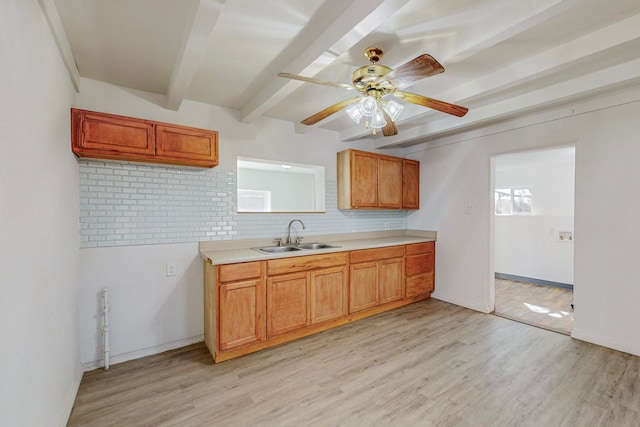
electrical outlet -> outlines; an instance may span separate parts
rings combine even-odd
[[[468,203],[465,207],[465,214],[473,214],[473,205],[469,204]]]
[[[176,264],[174,263],[167,263],[166,266],[166,276],[169,277],[176,276],[177,272]]]

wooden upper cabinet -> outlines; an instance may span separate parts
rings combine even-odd
[[[397,190],[402,189],[403,173],[403,161],[399,158],[387,156],[379,156],[378,161],[378,207],[388,209],[401,209],[403,197],[402,192]]]
[[[419,205],[418,183],[419,175],[414,168],[419,167],[419,162],[405,160],[401,158],[350,149],[337,153],[338,209],[417,209]],[[412,168],[405,177],[405,164]],[[404,194],[405,182],[406,180],[407,195]]]
[[[205,164],[211,163],[215,159],[217,165],[218,153],[217,134],[211,131],[172,125],[163,125],[157,124],[155,128],[156,155],[166,159],[175,159],[176,161],[201,162]]]
[[[353,207],[366,208],[378,207],[378,199],[377,156],[362,152],[353,152],[350,161],[350,167],[352,171],[350,178],[351,184],[351,203]]]
[[[403,159],[402,176],[402,207],[405,209],[419,209],[420,191],[419,187],[420,171],[419,172],[420,162],[413,160]]]
[[[71,109],[71,119],[72,151],[80,157],[167,164],[202,167],[215,167],[218,163],[218,137],[216,131],[200,129],[116,115],[76,109]]]

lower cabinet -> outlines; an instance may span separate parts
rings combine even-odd
[[[308,326],[310,322],[309,307],[309,278],[307,273],[295,273],[273,277],[267,280],[267,336],[272,337],[276,335],[302,328]]]
[[[405,295],[407,298],[421,295],[430,295],[434,288],[434,267],[435,247],[434,242],[425,242],[406,246],[405,270],[406,280]]]
[[[311,324],[317,324],[346,316],[348,308],[348,270],[346,265],[338,267],[317,270],[310,273],[310,316]]]
[[[351,251],[350,256],[350,300],[349,309],[350,313],[361,311],[389,302],[402,299],[404,295],[403,265],[404,261],[404,245],[392,247]]]
[[[225,360],[298,338],[429,297],[433,289],[435,247],[433,242],[418,244],[274,259],[214,266],[209,262],[205,262],[205,314],[205,341],[216,362]]]
[[[265,295],[264,277],[262,263],[257,262],[218,266],[218,278],[224,281],[218,284],[218,323],[219,327],[218,342],[218,350],[223,351],[250,344],[263,341],[265,337],[265,305],[264,301]]]

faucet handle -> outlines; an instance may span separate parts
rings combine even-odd
[[[274,238],[273,243],[276,243],[276,246],[282,246],[282,238]]]
[[[304,238],[301,236],[297,236],[296,239],[296,243],[294,244],[298,245],[302,242],[300,241]]]

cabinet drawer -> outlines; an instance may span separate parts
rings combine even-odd
[[[267,272],[269,276],[273,275],[290,273],[340,265],[347,265],[347,252],[339,252],[320,255],[315,255],[296,257],[277,259],[267,261]]]
[[[237,281],[246,279],[255,278],[262,276],[262,262],[258,261],[251,262],[230,264],[220,265],[218,271],[219,282]]]
[[[432,292],[434,288],[434,282],[432,273],[428,273],[411,277],[406,279],[406,296],[407,298]]]
[[[433,252],[434,250],[434,242],[424,242],[426,243],[421,243],[406,245],[406,255],[411,255],[429,252]]]
[[[405,272],[406,276],[410,276],[420,274],[428,273],[432,273],[434,269],[434,260],[433,253],[429,251],[429,253],[407,256],[405,260]]]
[[[350,254],[350,261],[352,264],[355,263],[366,262],[390,258],[403,257],[405,250],[404,246],[394,246],[390,247],[370,249],[352,251]]]

